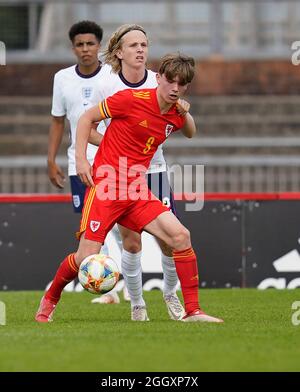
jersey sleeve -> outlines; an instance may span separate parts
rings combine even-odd
[[[105,99],[99,103],[99,108],[102,118],[117,118],[126,117],[127,114],[130,113],[133,102],[133,96],[130,90],[126,90],[120,91],[113,95]]]
[[[181,116],[177,112],[171,121],[173,125],[171,132],[168,132],[168,134],[175,132],[179,130],[184,127],[186,121],[186,117],[185,116]]]
[[[65,115],[66,113],[65,101],[62,92],[60,82],[60,80],[57,74],[56,74],[54,78],[53,89],[52,108],[51,113],[53,116],[60,117]]]
[[[186,122],[186,116],[179,116],[178,119],[178,129],[179,129],[183,128]]]

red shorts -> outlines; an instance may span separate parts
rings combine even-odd
[[[152,194],[149,189],[149,196],[147,200],[100,200],[96,194],[96,188],[89,188],[86,193],[80,226],[80,230],[77,234],[77,238],[80,238],[81,234],[85,231],[85,238],[91,240],[103,243],[106,237],[107,233],[111,230],[115,223],[118,223],[127,228],[136,232],[141,233],[144,227],[162,213],[170,210],[168,207],[163,205],[161,201]]]

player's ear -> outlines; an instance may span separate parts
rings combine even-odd
[[[156,78],[158,85],[160,84],[161,76],[158,72],[156,75]]]
[[[122,60],[123,58],[121,49],[120,49],[116,51],[116,55],[118,59]]]

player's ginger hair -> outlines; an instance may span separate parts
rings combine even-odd
[[[135,24],[125,24],[121,26],[113,33],[108,43],[107,48],[103,52],[105,59],[105,63],[110,64],[114,72],[117,73],[121,71],[121,60],[117,56],[117,52],[122,46],[123,40],[122,42],[122,37],[126,34],[131,31],[136,30],[140,31],[145,34],[147,39],[146,33],[142,26]]]
[[[179,53],[172,53],[164,56],[161,61],[159,67],[158,71],[160,75],[165,75],[167,79],[171,81],[175,79],[176,75],[178,78],[178,80],[181,85],[185,85],[191,82],[194,76],[195,71],[194,66],[195,68],[195,62],[193,58]]]

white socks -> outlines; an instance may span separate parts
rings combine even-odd
[[[173,258],[174,257],[169,257],[165,255],[162,252],[162,260],[163,278],[164,282],[163,293],[165,295],[174,294],[176,291],[176,287],[178,282],[178,278],[175,265]]]
[[[142,295],[142,280],[141,257],[141,252],[134,254],[130,253],[123,249],[122,256],[121,264],[122,268],[122,272],[131,300],[131,306],[145,306],[145,302]]]
[[[123,249],[121,259],[121,268],[124,279],[131,301],[131,306],[145,306],[145,302],[143,298],[142,278],[141,257],[142,251],[134,254]],[[178,278],[173,257],[169,257],[163,254],[161,259],[163,272],[163,295],[175,294],[178,283]],[[119,247],[122,249],[122,244],[119,232],[116,225],[112,231]],[[108,254],[105,243],[101,250],[104,254]]]

